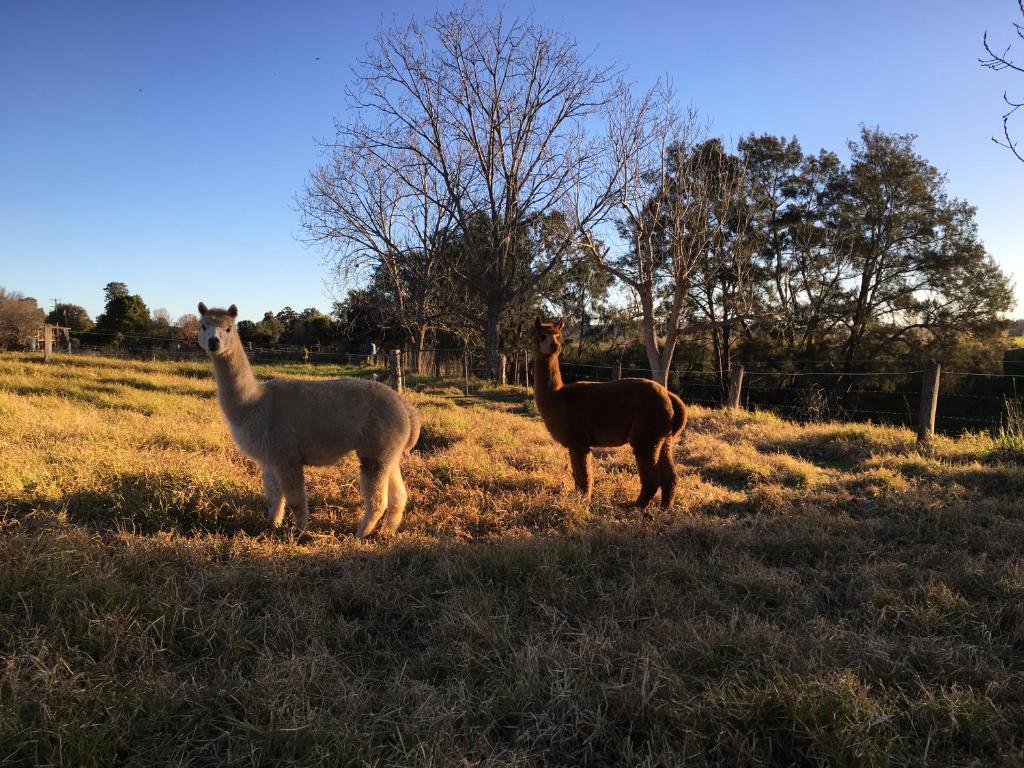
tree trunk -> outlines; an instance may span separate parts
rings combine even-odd
[[[424,374],[428,373],[428,362],[424,355],[425,340],[428,333],[428,328],[426,324],[415,327],[409,335],[410,341],[410,352],[408,364],[410,369],[418,374]]]
[[[666,388],[669,386],[669,375],[671,368],[675,348],[677,344],[677,333],[670,329],[662,345],[657,376],[653,379]]]
[[[484,330],[484,349],[485,371],[486,377],[493,380],[497,378],[499,365],[498,356],[500,352],[500,323],[503,307],[492,305],[487,308]]]
[[[654,316],[653,297],[642,294],[640,298],[642,313],[643,333],[646,351],[651,372],[652,379],[660,383],[665,379],[665,372],[662,367],[661,354],[657,344],[656,321]]]

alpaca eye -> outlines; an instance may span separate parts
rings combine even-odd
[[[230,333],[231,332],[231,328],[226,328],[225,331],[226,333]]]
[[[206,326],[205,325],[201,325],[201,330],[205,331],[206,330]]]

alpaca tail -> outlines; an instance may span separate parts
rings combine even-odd
[[[405,454],[411,452],[418,440],[420,435],[421,423],[420,417],[417,410],[410,403],[405,403],[409,418],[410,425],[409,436],[404,449]]]
[[[673,408],[672,431],[673,438],[677,436],[685,429],[687,423],[687,409],[680,397],[670,391],[669,393]]]

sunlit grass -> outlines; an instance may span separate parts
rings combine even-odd
[[[876,765],[1019,764],[1024,757],[1024,467],[987,435],[939,437],[921,451],[908,430],[860,424],[795,425],[768,414],[691,409],[691,427],[677,450],[680,496],[674,509],[638,512],[628,506],[639,486],[627,448],[595,451],[595,495],[589,506],[572,489],[565,452],[551,442],[525,391],[418,379],[408,396],[424,417],[420,447],[403,463],[412,501],[401,533],[364,544],[351,537],[361,512],[355,460],[308,472],[312,530],[301,540],[266,529],[257,468],[234,448],[219,412],[209,365],[59,357],[49,366],[28,355],[0,355],[0,763],[7,765]],[[258,366],[258,375],[371,375],[370,369]]]

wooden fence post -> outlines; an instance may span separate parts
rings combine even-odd
[[[744,366],[737,364],[733,366],[730,377],[727,402],[727,407],[735,409],[740,408],[741,393],[744,374]]]
[[[470,391],[470,370],[469,353],[468,349],[464,349],[463,358],[463,368],[465,383],[464,385],[465,389],[465,395],[469,395]]]
[[[497,383],[500,386],[506,386],[507,382],[507,355],[503,353],[499,353],[498,360]]]
[[[931,360],[926,363],[923,374],[917,437],[918,444],[927,442],[934,433],[938,399],[941,367],[936,361]]]
[[[622,380],[622,364],[621,360],[617,360],[613,363],[612,372],[612,380]]]
[[[389,384],[396,392],[401,393],[403,389],[402,351],[398,349],[394,349],[390,351],[389,364]]]
[[[51,361],[53,350],[53,327],[49,324],[45,324],[43,330],[44,340],[43,338],[44,361],[49,362]]]
[[[524,384],[528,394],[529,394],[531,389],[530,366],[530,355],[529,351],[524,351]]]

